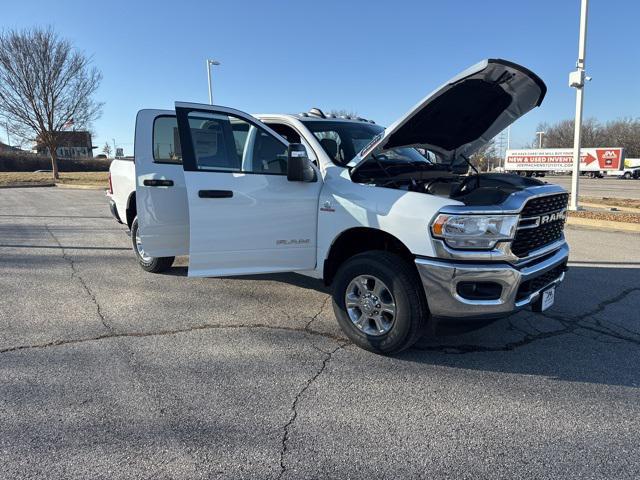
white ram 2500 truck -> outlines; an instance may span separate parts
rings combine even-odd
[[[115,161],[112,166],[112,213],[130,226],[134,251],[142,268],[155,273],[170,267],[176,255],[189,255],[189,276],[219,276],[293,271],[315,277],[333,286],[333,307],[340,326],[353,342],[366,349],[388,354],[410,347],[430,323],[440,319],[491,319],[505,316],[526,307],[541,311],[553,304],[555,288],[564,278],[569,251],[563,232],[568,195],[562,188],[510,174],[468,174],[468,156],[525,113],[541,103],[547,88],[533,72],[505,60],[487,60],[476,64],[431,93],[391,126],[383,128],[363,119],[326,117],[318,108],[299,115],[251,115],[225,107],[176,102],[174,110],[142,110],[137,115],[135,138],[135,172],[133,162]]]

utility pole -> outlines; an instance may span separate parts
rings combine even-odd
[[[212,85],[211,66],[216,66],[220,65],[220,62],[211,59],[207,59],[206,62],[206,66],[208,79],[208,83],[209,105],[213,105],[212,89]]]
[[[588,0],[581,0],[580,26],[578,59],[576,65],[576,70],[569,75],[569,86],[576,89],[576,108],[574,126],[574,137],[571,193],[570,210],[577,211],[578,209],[580,164],[581,134],[583,106],[584,86],[585,79],[590,81],[590,77],[585,77],[586,40],[587,30]]]

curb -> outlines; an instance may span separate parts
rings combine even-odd
[[[579,205],[591,208],[603,209],[608,210],[614,209],[617,211],[632,213],[640,213],[640,208],[632,207],[628,207],[609,205],[595,203],[583,202],[579,202]]]
[[[613,230],[628,232],[640,232],[640,224],[632,223],[620,222],[605,220],[599,220],[574,217],[569,216],[567,220],[567,225],[576,226],[588,227],[610,231]]]
[[[0,185],[0,189],[21,188],[27,188],[48,187],[52,187],[57,186],[53,183],[26,183],[22,184],[18,184]]]
[[[76,184],[63,184],[59,183],[54,185],[59,188],[70,189],[96,190],[107,190],[109,186],[103,185],[96,185]]]

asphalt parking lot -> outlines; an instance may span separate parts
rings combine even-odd
[[[337,329],[327,291],[317,282],[295,274],[223,279],[188,279],[184,261],[163,276],[145,273],[134,262],[125,228],[111,219],[103,192],[38,187],[37,189],[0,189],[0,478],[430,478],[639,478],[640,466],[640,242],[634,234],[568,228],[567,235],[572,248],[570,272],[557,294],[556,305],[544,315],[523,312],[473,332],[422,339],[416,348],[390,359],[351,346]]]

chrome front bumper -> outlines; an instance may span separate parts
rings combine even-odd
[[[519,290],[523,283],[541,276],[557,267],[566,265],[569,253],[569,246],[564,242],[558,249],[538,261],[529,263],[520,267],[504,263],[474,263],[446,260],[418,258],[415,262],[421,278],[431,314],[435,317],[465,319],[497,318],[508,315],[537,301],[542,291],[561,283],[564,278],[564,270],[548,282],[523,296]],[[471,299],[462,297],[457,290],[459,282],[491,282],[499,284],[502,288],[499,298],[488,300]]]

